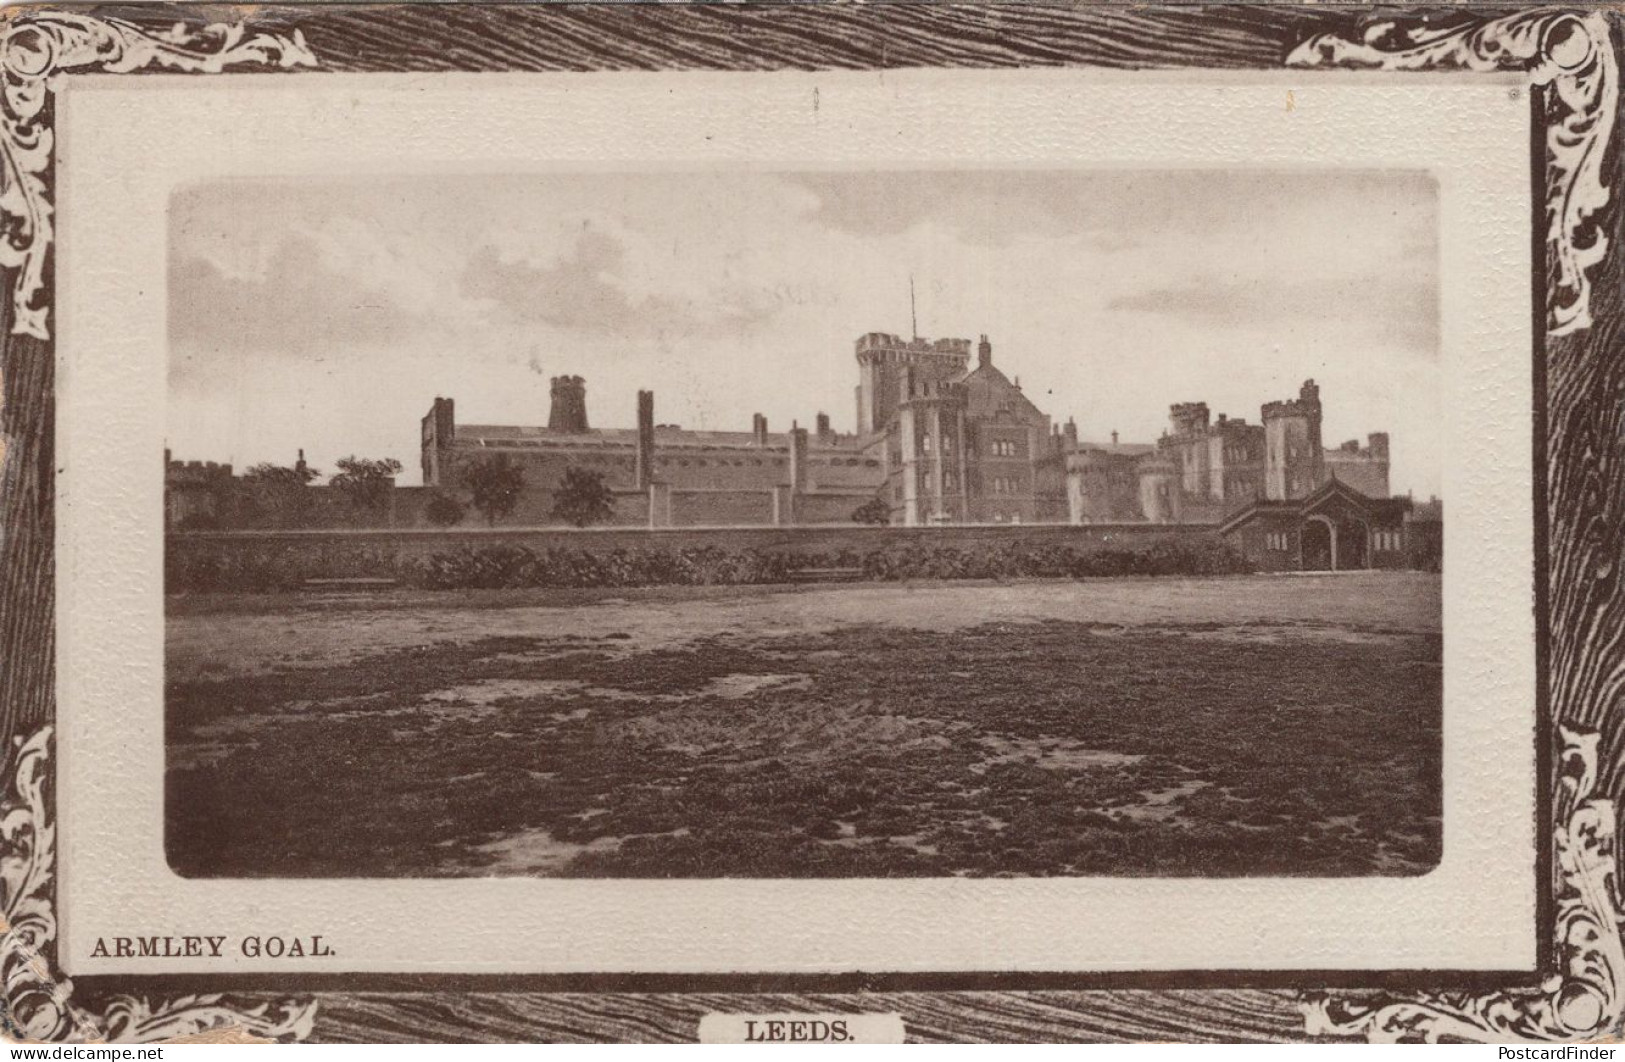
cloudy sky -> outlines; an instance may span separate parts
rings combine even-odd
[[[1262,401],[1292,396],[1306,376],[1321,382],[1327,445],[1382,429],[1393,433],[1393,489],[1437,493],[1440,440],[1436,191],[1420,173],[961,171],[949,172],[692,172],[218,182],[178,190],[171,207],[169,444],[178,458],[290,463],[298,447],[323,471],[344,454],[397,457],[416,483],[418,422],[436,395],[454,396],[463,423],[546,424],[550,375],[583,374],[593,426],[631,427],[638,388],[655,390],[657,420],[697,428],[746,429],[759,410],[776,430],[826,410],[839,430],[855,425],[853,339],[866,331],[910,331],[909,279],[915,277],[920,334],[992,338],[996,359],[1052,417],[1076,416],[1084,437],[1150,441],[1162,431],[1170,402],[1195,400],[1256,422]]]

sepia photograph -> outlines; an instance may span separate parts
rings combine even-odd
[[[1443,457],[1453,446],[1440,360],[1440,186],[1428,172],[1404,169],[915,167],[764,169],[736,166],[438,176],[204,179],[174,190],[167,212],[167,396],[164,465],[164,849],[172,871],[190,878],[525,877],[668,878],[1412,877],[1438,866],[1442,847]]]
[[[0,27],[1,264],[0,729],[8,779],[0,798],[1,1031],[44,1041],[127,1043],[216,1034],[327,1042],[688,1041],[1223,1041],[1568,1041],[1605,1036],[1623,1020],[1616,824],[1620,779],[1615,455],[1620,407],[1619,18],[1611,13],[1023,5],[292,5],[23,11]]]

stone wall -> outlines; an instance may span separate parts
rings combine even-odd
[[[1215,525],[980,525],[915,528],[850,524],[794,527],[521,529],[503,528],[284,531],[178,532],[170,536],[176,541],[255,550],[269,546],[307,548],[314,554],[340,546],[362,547],[402,559],[426,557],[438,553],[498,544],[523,546],[536,550],[561,549],[594,551],[715,548],[797,554],[859,553],[908,546],[966,551],[993,550],[1010,547],[1136,548],[1162,540],[1219,541]]]

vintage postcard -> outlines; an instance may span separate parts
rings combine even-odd
[[[8,233],[0,608],[8,746],[3,875],[8,1032],[27,1039],[144,1041],[221,1029],[313,1040],[1146,1040],[1424,1039],[1569,1041],[1613,1035],[1625,1011],[1613,820],[1619,741],[1617,358],[1617,17],[1583,8],[1504,16],[1295,8],[597,6],[172,8],[162,20],[83,7],[13,13],[0,46]],[[458,999],[455,1015],[394,1002],[406,990]]]

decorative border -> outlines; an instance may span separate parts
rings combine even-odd
[[[219,73],[233,65],[272,65],[283,68],[317,66],[298,29],[289,37],[247,31],[243,24],[211,24],[195,29],[179,23],[166,32],[150,32],[125,20],[53,10],[24,14],[11,22],[0,39],[0,235],[0,267],[16,272],[13,288],[13,333],[49,340],[49,301],[44,274],[54,236],[52,197],[48,182],[55,137],[46,115],[53,77],[70,72],[131,73],[154,65],[182,72]]]
[[[1548,335],[1574,335],[1592,327],[1592,278],[1609,253],[1609,138],[1617,117],[1618,69],[1610,17],[1600,11],[1547,10],[1492,17],[1456,10],[1438,18],[1409,16],[1372,22],[1353,35],[1319,32],[1288,50],[1287,66],[1523,73],[1543,91],[1546,130],[1545,249],[1554,273],[1546,287]],[[1568,1040],[1613,1032],[1625,1018],[1625,965],[1615,873],[1615,805],[1597,794],[1600,735],[1561,728],[1563,775],[1554,838],[1558,884],[1553,932],[1561,967],[1536,989],[1378,994],[1353,990],[1299,994],[1305,1034],[1375,1040]],[[0,268],[12,271],[12,334],[48,341],[52,229],[52,78],[70,72],[130,73],[153,68],[218,74],[230,67],[314,68],[318,62],[298,28],[287,34],[253,31],[241,24],[149,29],[125,19],[62,11],[26,11],[11,18],[0,35]],[[313,1031],[316,1000],[202,995],[153,1000],[125,995],[91,1006],[75,999],[73,985],[51,968],[56,936],[54,905],[54,804],[45,785],[53,732],[48,725],[16,745],[10,791],[0,810],[0,1030],[25,1039],[146,1041],[232,1026],[269,1039],[303,1039]]]
[[[1559,810],[1555,842],[1560,877],[1554,933],[1562,968],[1536,989],[1501,991],[1479,996],[1461,992],[1429,992],[1410,997],[1357,998],[1314,993],[1303,1003],[1307,1032],[1313,1036],[1361,1037],[1376,1043],[1457,1041],[1566,1041],[1612,1034],[1625,1018],[1625,946],[1620,935],[1625,924],[1616,895],[1616,819],[1613,801],[1594,797],[1598,772],[1598,736],[1561,728],[1564,804]]]
[[[55,837],[53,803],[45,798],[45,777],[52,746],[52,727],[45,726],[17,748],[11,792],[0,805],[0,910],[5,929],[0,939],[0,1031],[25,1041],[142,1042],[188,1036],[227,1026],[265,1040],[302,1040],[311,1033],[317,1006],[314,1000],[290,1000],[235,1006],[220,995],[192,995],[156,1003],[130,996],[113,997],[100,1015],[89,1014],[72,1000],[73,983],[53,970],[49,958],[57,932],[54,909]]]
[[[12,291],[12,333],[50,340],[47,270],[54,236],[51,174],[54,134],[48,109],[56,76],[71,72],[131,73],[151,67],[194,73],[220,73],[232,66],[316,67],[316,60],[297,29],[289,36],[250,31],[242,24],[175,25],[164,31],[150,31],[125,20],[64,11],[34,11],[12,19],[0,39],[0,267],[15,272]],[[19,746],[13,763],[12,798],[0,807],[0,911],[5,918],[0,944],[0,1029],[20,1039],[134,1042],[180,1037],[227,1026],[266,1040],[304,1039],[311,1033],[316,1009],[315,1001],[274,1001],[236,1006],[220,995],[191,995],[157,1003],[127,995],[113,998],[100,1016],[88,1015],[72,1001],[72,982],[54,973],[48,960],[55,942],[53,805],[45,800],[43,775],[53,730],[47,725]]]
[[[1422,20],[1383,20],[1371,23],[1357,40],[1332,34],[1317,34],[1294,50],[1286,60],[1288,66],[1357,68],[1396,71],[1447,70],[1526,73],[1535,85],[1552,87],[1548,108],[1546,215],[1548,219],[1547,248],[1557,268],[1557,280],[1548,293],[1549,336],[1566,335],[1592,326],[1590,272],[1604,259],[1609,246],[1596,217],[1610,201],[1603,167],[1616,114],[1619,76],[1609,20],[1601,12],[1532,11],[1490,21],[1470,14],[1441,27]]]

